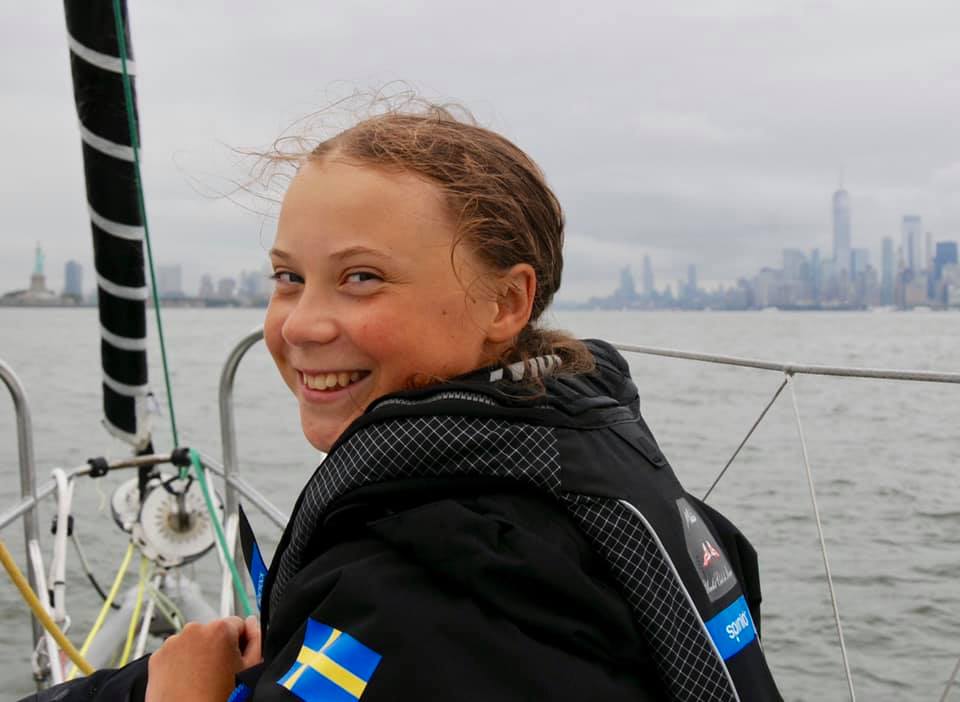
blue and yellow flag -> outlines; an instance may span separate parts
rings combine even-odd
[[[308,619],[303,645],[294,664],[278,683],[306,702],[354,702],[361,698],[370,679],[381,660],[381,656],[349,635],[312,619]]]

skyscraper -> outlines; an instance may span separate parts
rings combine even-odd
[[[958,269],[958,242],[937,242],[936,247],[936,254],[933,262],[931,280],[932,296],[939,302],[949,305],[960,303],[960,269]]]
[[[924,268],[923,253],[922,217],[915,215],[904,215],[902,222],[902,239],[901,243],[905,269],[919,273]]]
[[[630,266],[626,266],[620,270],[620,284],[616,294],[622,299],[628,301],[633,300],[636,296],[634,280]]]
[[[958,263],[958,246],[957,242],[938,242],[936,245],[936,253],[933,263],[933,278],[934,282],[939,282],[942,276],[944,266]]]
[[[881,284],[881,304],[886,305],[892,305],[894,301],[894,277],[895,267],[893,241],[891,237],[884,237],[882,244],[882,261]]]
[[[688,264],[688,275],[687,284],[690,297],[696,295],[698,288],[697,269],[695,264]]]
[[[75,261],[71,260],[65,264],[64,275],[64,282],[63,297],[71,297],[80,300],[82,297],[82,265]]]
[[[802,251],[795,249],[783,249],[783,271],[785,280],[797,281],[802,279],[806,262],[806,257]]]
[[[850,272],[853,277],[864,273],[869,265],[869,251],[866,249],[859,248],[851,250],[851,267]]]
[[[833,193],[833,236],[835,271],[839,274],[842,270],[850,271],[851,228],[849,196],[847,191],[842,188]]]
[[[645,255],[643,262],[642,280],[643,292],[644,296],[649,296],[653,295],[655,286],[652,265],[649,255]]]
[[[819,302],[822,283],[822,275],[821,258],[819,248],[811,249],[810,256],[810,263],[809,280],[811,287],[812,298],[814,302]]]

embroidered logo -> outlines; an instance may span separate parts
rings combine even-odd
[[[736,584],[736,578],[727,558],[699,514],[686,498],[679,498],[677,504],[683,524],[685,543],[690,557],[711,602],[716,601],[731,590]]]
[[[278,682],[282,686],[306,702],[353,702],[361,698],[369,681],[380,662],[381,656],[346,633],[309,618],[307,623],[304,640],[296,661]]]
[[[721,557],[719,553],[709,541],[704,541],[702,545],[703,547],[703,561],[702,566],[705,570],[714,559],[718,559]]]

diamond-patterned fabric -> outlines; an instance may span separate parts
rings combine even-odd
[[[496,420],[453,416],[400,417],[378,423],[357,432],[328,456],[306,487],[301,505],[295,516],[289,544],[280,556],[277,574],[270,593],[271,608],[275,607],[287,583],[300,569],[305,548],[327,506],[335,499],[360,486],[400,478],[464,475],[478,475],[515,478],[557,495],[560,483],[558,453],[552,429]]]
[[[693,610],[667,561],[643,520],[617,500],[566,494],[563,501],[594,547],[607,562],[650,645],[654,659],[675,700],[735,700],[723,664],[718,660],[697,613]]]
[[[559,451],[553,428],[497,419],[443,415],[390,418],[361,429],[328,455],[308,485],[294,521],[289,544],[279,555],[278,569],[269,597],[274,612],[288,583],[304,565],[305,549],[326,508],[339,497],[360,486],[393,479],[456,475],[510,477],[545,491],[564,505],[598,553],[606,560],[651,647],[657,665],[674,699],[692,702],[729,702],[737,699],[722,662],[713,649],[699,616],[686,598],[683,587],[643,520],[618,501],[561,492]],[[477,396],[485,405],[490,403],[489,397]]]

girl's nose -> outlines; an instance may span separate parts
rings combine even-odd
[[[324,344],[329,343],[336,339],[339,334],[339,325],[330,307],[316,300],[311,301],[309,295],[303,294],[286,317],[282,326],[282,335],[286,343],[295,346],[300,346],[310,344]]]

